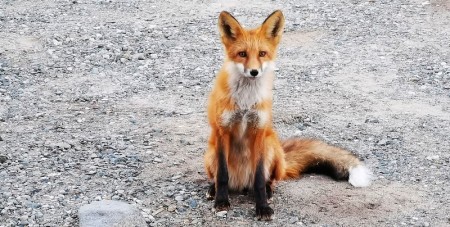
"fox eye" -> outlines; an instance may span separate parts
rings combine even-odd
[[[262,57],[266,56],[266,51],[260,51],[259,54],[260,57]]]
[[[243,57],[247,57],[247,53],[244,51],[242,51],[238,53],[239,56],[245,58]]]

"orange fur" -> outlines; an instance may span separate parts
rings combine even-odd
[[[212,129],[204,159],[206,172],[209,178],[215,180],[218,169],[218,140],[222,141],[228,170],[228,188],[236,190],[253,187],[256,167],[259,161],[263,159],[265,180],[270,183],[272,187],[275,182],[283,179],[296,178],[306,171],[325,165],[335,168],[338,175],[337,179],[347,177],[349,169],[360,164],[359,160],[347,151],[326,144],[320,141],[308,139],[291,139],[281,143],[272,125],[272,105],[273,69],[264,67],[275,61],[277,48],[280,41],[284,25],[284,18],[281,11],[274,11],[259,28],[246,30],[242,28],[235,18],[225,11],[221,13],[219,19],[219,28],[226,55],[225,63],[217,75],[214,86],[210,94],[208,104],[208,119]],[[259,77],[253,78],[246,73],[251,69],[260,70]]]

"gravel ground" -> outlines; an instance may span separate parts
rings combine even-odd
[[[450,48],[450,2],[445,0],[430,1],[418,0],[394,1],[385,0],[347,1],[262,1],[258,3],[191,1],[42,0],[38,1],[0,0],[0,226],[78,226],[77,210],[80,206],[101,199],[123,200],[138,206],[150,226],[213,225],[248,226],[252,225],[365,226],[450,226]],[[360,189],[352,188],[347,182],[335,182],[325,177],[308,175],[302,179],[278,184],[274,200],[275,220],[265,223],[256,221],[252,197],[237,194],[231,195],[232,210],[225,214],[212,212],[213,203],[206,200],[204,194],[209,183],[203,169],[203,155],[209,130],[205,113],[206,98],[223,59],[216,23],[220,10],[227,10],[248,27],[259,25],[274,9],[282,9],[286,18],[286,29],[279,53],[274,109],[275,126],[283,137],[298,135],[318,138],[349,149],[364,159],[377,178],[371,187]]]

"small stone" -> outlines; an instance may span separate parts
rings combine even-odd
[[[306,129],[306,125],[302,123],[298,123],[295,125],[298,130],[303,131]]]
[[[373,119],[367,118],[365,121],[365,123],[379,123],[379,120],[377,119]]]
[[[39,212],[35,212],[37,213],[35,214],[37,218],[39,218],[43,217],[43,213],[38,211]]]
[[[6,156],[0,155],[0,162],[1,164],[6,162],[8,159]]]
[[[132,55],[131,57],[130,53],[126,52],[128,53],[123,54],[123,58],[127,59],[128,60],[132,59]]]
[[[192,199],[190,199],[189,202],[189,206],[192,208],[197,208],[198,204],[196,200]]]
[[[142,53],[137,53],[139,54],[135,54],[134,57],[136,59],[141,60],[145,60],[145,55]]]
[[[289,219],[289,223],[292,224],[294,224],[298,222],[299,220],[299,218],[297,217],[293,217]]]
[[[58,41],[59,40],[53,39],[53,44],[56,46],[60,45],[62,43]]]
[[[88,172],[87,175],[93,175],[97,173],[97,171],[96,170],[92,170]]]
[[[157,210],[150,215],[154,216],[158,214],[164,210],[165,209],[161,208]]]
[[[382,139],[378,141],[377,145],[384,146],[391,144],[391,141],[390,141],[386,139]]]
[[[222,217],[226,217],[227,213],[227,211],[220,211],[216,213],[216,216],[224,218]]]
[[[161,162],[163,161],[159,158],[154,158],[154,162],[162,163]]]
[[[430,2],[428,1],[424,1],[423,3],[422,1],[422,6],[425,6],[430,4]]]
[[[156,54],[150,54],[150,57],[153,59],[157,59],[158,57],[158,55]]]
[[[177,207],[175,206],[177,205],[169,205],[167,210],[170,212],[171,212],[175,211]]]
[[[0,135],[0,141],[4,141],[2,137]]]
[[[29,202],[25,203],[26,206],[33,209],[36,209],[41,207],[41,204],[32,202]]]
[[[175,200],[178,201],[183,201],[184,200],[183,196],[179,195],[175,197]]]
[[[58,148],[66,150],[71,148],[71,145],[68,143],[66,142],[62,142],[55,145],[58,147]]]
[[[439,158],[439,156],[437,155],[433,155],[431,156],[427,156],[426,159],[429,160],[438,160]]]

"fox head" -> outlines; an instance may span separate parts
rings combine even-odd
[[[275,69],[274,62],[276,55],[277,47],[281,39],[284,27],[284,17],[281,11],[277,10],[270,15],[265,20],[260,27],[252,29],[244,29],[234,17],[229,13],[225,11],[221,12],[218,24],[222,42],[225,48],[227,59],[231,65],[241,76],[254,79],[264,76],[267,72],[271,72]]]

